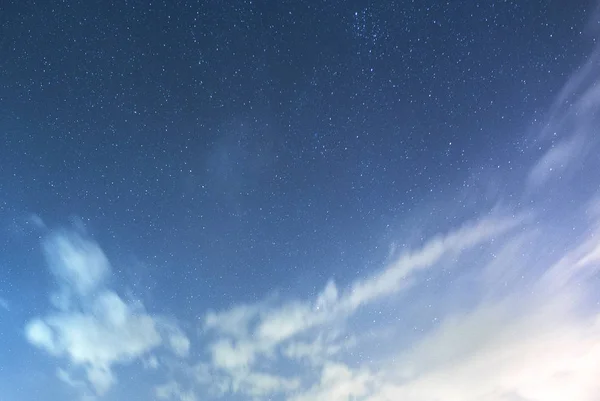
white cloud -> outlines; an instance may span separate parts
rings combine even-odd
[[[353,370],[344,364],[336,363],[329,363],[322,368],[320,381],[306,391],[289,398],[290,401],[337,401],[360,400],[372,392],[371,388],[374,382],[374,377],[368,370]]]
[[[498,292],[501,292],[516,285],[523,275],[523,269],[528,263],[532,264],[530,252],[525,252],[534,241],[539,240],[541,235],[540,230],[530,229],[526,231],[518,233],[509,238],[494,251],[491,261],[482,266],[481,271],[481,284],[486,290],[486,297],[488,298],[496,296]]]
[[[70,386],[75,388],[86,389],[87,387],[86,383],[83,381],[73,378],[72,374],[67,371],[63,369],[59,368],[57,371],[57,377],[63,382]]]
[[[29,217],[28,222],[32,224],[35,228],[39,229],[46,230],[47,228],[46,224],[40,216],[36,214],[31,214]]]
[[[233,376],[232,385],[232,392],[249,396],[254,398],[259,397],[264,397],[276,393],[287,393],[297,389],[300,385],[299,379],[293,378],[292,379],[260,372],[240,372]]]
[[[595,289],[589,279],[600,270],[599,222],[594,219],[585,227],[580,227],[582,235],[558,236],[560,242],[551,247],[566,250],[552,258],[557,262],[547,264],[537,275],[530,262],[544,256],[552,227],[528,227],[498,244],[498,251],[493,252],[493,262],[474,272],[484,279],[475,281],[486,294],[490,289],[495,294],[467,312],[452,313],[443,318],[441,324],[413,344],[399,345],[392,341],[387,343],[387,353],[391,355],[390,362],[380,365],[378,370],[370,373],[371,390],[353,398],[362,401],[427,401],[441,399],[449,401],[555,401],[571,399],[582,401],[597,401],[600,386],[600,307],[587,303],[587,294],[594,293]],[[528,285],[516,285],[513,279],[517,272],[533,275]],[[338,386],[324,384],[322,379],[316,394],[325,394]],[[503,293],[495,292],[498,280],[512,284]],[[307,390],[307,394],[314,396],[315,388]],[[360,368],[345,376],[350,377],[359,372]]]
[[[555,293],[563,290],[572,286],[574,282],[584,282],[595,274],[600,271],[600,221],[594,224],[594,227],[589,229],[587,236],[582,239],[578,245],[568,252],[567,252],[554,264],[548,268],[540,282],[540,290]]]
[[[275,345],[296,335],[318,324],[326,322],[330,315],[327,310],[315,310],[310,303],[298,301],[289,303],[265,313],[255,331],[254,336],[260,341]]]
[[[228,310],[218,312],[210,311],[206,313],[204,320],[204,330],[214,330],[220,333],[234,337],[244,337],[248,335],[248,328],[251,322],[257,317],[261,310],[261,305],[243,305],[235,306]]]
[[[167,342],[178,357],[187,355],[190,345],[187,338],[176,325],[165,320],[149,315],[141,304],[133,302],[127,303],[116,293],[105,286],[111,271],[109,261],[96,243],[75,233],[52,234],[44,243],[44,249],[52,272],[57,278],[63,294],[68,294],[68,302],[60,302],[54,311],[45,316],[34,318],[25,326],[25,335],[30,343],[56,357],[68,359],[70,368],[82,368],[88,382],[99,396],[105,393],[117,382],[113,367],[118,364],[125,364],[148,355],[150,351]],[[74,383],[66,370],[60,370],[59,377],[66,383]]]
[[[175,322],[165,318],[159,318],[155,317],[155,319],[161,332],[162,336],[168,339],[168,345],[174,354],[182,358],[187,357],[189,354],[191,343],[187,335],[178,326]]]
[[[188,355],[190,347],[190,340],[182,333],[178,333],[176,334],[172,334],[169,338],[169,342],[171,347],[176,354],[181,357],[184,357]]]
[[[546,183],[553,175],[557,175],[565,171],[572,161],[580,156],[580,151],[582,150],[583,142],[582,138],[578,136],[560,141],[552,146],[537,162],[530,171],[528,179],[531,186],[538,187]]]
[[[297,387],[264,386],[274,393],[283,393],[288,401],[322,400],[389,401],[428,401],[435,399],[454,401],[549,401],[569,399],[596,401],[595,395],[600,393],[596,379],[600,376],[600,313],[580,314],[581,282],[597,272],[600,265],[599,227],[594,221],[589,228],[582,228],[583,236],[555,236],[563,242],[547,245],[549,227],[528,225],[522,218],[500,220],[485,219],[429,241],[421,249],[405,253],[378,274],[355,282],[348,291],[340,291],[331,281],[313,301],[295,301],[276,306],[263,303],[260,308],[250,307],[252,319],[242,315],[243,306],[233,313],[221,312],[228,319],[224,327],[236,327],[235,320],[244,327],[219,331],[219,314],[213,313],[209,329],[220,333],[218,339],[210,345],[212,366],[223,370],[230,379],[226,387],[253,397],[263,393],[241,386],[244,377],[252,377],[260,356],[264,366],[275,367],[274,350],[279,348],[286,363],[303,372]],[[468,272],[478,287],[472,290],[491,294],[472,310],[440,317],[441,324],[413,344],[377,339],[394,362],[382,364],[367,357],[370,369],[362,359],[355,369],[338,361],[348,356],[339,338],[334,336],[331,341],[323,336],[329,326],[339,330],[341,318],[405,288],[408,278],[411,285],[420,285],[418,271],[433,267],[467,249],[478,251],[469,253],[470,264],[485,266]],[[558,261],[544,265],[536,274],[529,262],[550,260],[545,253],[547,247],[569,250],[550,258]],[[321,378],[315,383],[310,378],[315,367],[322,367]],[[517,283],[525,272],[531,277],[527,285]],[[309,361],[308,365],[295,365],[294,361]],[[401,336],[404,327],[397,327],[397,337]],[[521,229],[510,235],[511,230],[520,225]],[[483,262],[490,253],[492,262]],[[303,340],[295,339],[301,333]]]
[[[551,178],[579,164],[590,152],[592,145],[597,145],[596,135],[600,117],[600,47],[596,47],[589,57],[586,63],[573,74],[565,84],[556,99],[545,122],[545,127],[541,130],[538,140],[550,142],[548,149],[530,170],[528,179],[530,188],[537,189]],[[590,154],[595,156],[594,151]]]
[[[564,400],[597,401],[600,388],[600,308],[586,304],[585,293],[594,292],[593,287],[583,284],[600,266],[596,230],[586,230],[587,236],[571,243],[567,251],[557,257],[558,261],[546,268],[530,286],[512,286],[513,290],[490,298],[468,311],[451,313],[442,318],[440,324],[413,343],[402,343],[390,339],[381,344],[389,358],[386,362],[369,364],[376,367],[367,369],[365,360],[354,366],[326,363],[319,381],[297,393],[290,401],[321,400],[390,401],[427,401],[436,400],[457,401],[559,401]],[[545,249],[541,246],[547,238],[538,234],[536,228],[531,228],[531,232],[519,233],[498,246],[504,251],[496,253],[493,263],[475,273],[487,278],[475,281],[485,289],[497,286],[489,277],[501,277],[505,270],[529,271],[528,259],[515,259],[515,255]],[[405,327],[399,327],[395,338],[400,337]],[[571,238],[562,238],[567,244]]]
[[[589,56],[586,62],[571,75],[554,101],[549,113],[548,123],[545,128],[541,133],[542,137],[546,136],[555,131],[566,123],[571,119],[579,123],[585,123],[589,122],[589,113],[581,114],[582,111],[596,112],[599,98],[593,94],[599,95],[597,83],[600,76],[600,48],[598,45]]]
[[[338,355],[343,351],[346,351],[356,345],[356,340],[354,337],[346,336],[342,339],[339,338],[339,333],[334,332],[326,334],[322,333],[318,334],[316,338],[305,341],[300,340],[296,341],[292,341],[287,344],[282,351],[284,356],[291,360],[305,361],[311,366],[320,366],[324,364],[329,360]]]
[[[204,362],[199,362],[194,365],[187,366],[185,370],[187,374],[186,376],[190,377],[194,383],[202,388],[207,393],[215,397],[221,397],[231,391],[231,387],[232,381],[230,377],[217,373],[211,364]]]
[[[54,334],[50,327],[41,319],[36,319],[28,323],[26,327],[25,332],[27,339],[34,345],[38,347],[43,349],[52,354],[57,354],[56,349],[56,342]]]
[[[4,298],[0,298],[0,309],[4,309],[6,311],[10,311],[10,306],[9,302],[5,299]]]
[[[510,400],[547,401],[575,399],[582,401],[595,401],[600,389],[597,379],[600,374],[600,320],[598,315],[584,319],[577,319],[554,312],[553,308],[560,311],[565,310],[565,305],[550,304],[530,309],[514,303],[507,303],[500,305],[486,306],[466,315],[448,319],[440,328],[423,340],[413,350],[398,355],[398,364],[387,368],[396,373],[396,377],[382,380],[383,384],[365,401],[390,401],[402,399],[409,401],[426,401],[434,399],[442,399],[450,401],[506,401]]]
[[[344,330],[344,322],[360,308],[371,309],[377,302],[422,281],[420,271],[440,266],[451,267],[446,262],[468,250],[474,264],[484,263],[482,256],[494,250],[495,259],[476,272],[482,278],[473,282],[491,290],[500,278],[514,279],[526,266],[527,260],[518,258],[528,250],[543,249],[540,245],[545,239],[543,228],[533,228],[521,217],[483,219],[427,241],[421,248],[406,252],[377,274],[356,281],[343,291],[331,281],[312,299],[290,301],[279,305],[265,301],[253,305],[237,306],[226,312],[207,312],[204,325],[209,361],[192,364],[183,387],[177,376],[155,390],[156,398],[180,401],[195,401],[201,392],[218,396],[230,393],[254,399],[279,396],[290,401],[324,400],[389,401],[428,401],[432,399],[506,401],[518,396],[527,401],[546,401],[544,388],[553,388],[553,394],[583,401],[596,401],[588,396],[596,389],[591,378],[597,373],[600,318],[575,318],[571,312],[577,299],[572,294],[576,278],[587,277],[600,263],[595,229],[586,229],[587,236],[577,241],[540,275],[534,286],[527,288],[535,293],[511,291],[502,298],[492,297],[471,311],[440,317],[441,324],[413,344],[374,338],[396,362],[384,362],[365,355],[358,364],[347,363],[350,347],[362,348]],[[189,357],[190,341],[173,321],[149,315],[140,304],[126,302],[104,285],[98,285],[75,309],[59,310],[31,321],[25,329],[28,341],[52,355],[68,359],[71,367],[84,370],[85,382],[73,377],[68,369],[60,374],[62,382],[88,385],[99,395],[106,393],[117,380],[114,367],[138,359],[147,365],[155,356],[156,347],[167,346],[178,357]],[[277,366],[285,366],[290,375],[282,375]],[[399,335],[407,328],[390,325]],[[315,370],[320,370],[320,377],[313,381]],[[369,327],[368,322],[361,322],[361,330]]]
[[[95,401],[99,398],[93,393],[95,392],[91,389],[86,381],[76,378],[73,373],[61,368],[57,368],[56,375],[59,380],[75,390],[79,395],[79,401]]]
[[[259,344],[243,340],[238,341],[227,339],[220,339],[209,346],[214,366],[223,369],[227,370],[246,369],[254,362],[256,354],[259,350]]]
[[[158,359],[155,355],[151,355],[147,358],[142,361],[144,367],[148,369],[157,369],[160,365]]]
[[[181,401],[196,401],[197,399],[196,394],[191,390],[183,390],[180,384],[173,380],[166,383],[155,388],[155,394],[157,398],[161,399]]]
[[[108,291],[101,294],[94,302],[89,313],[68,312],[52,314],[42,319],[35,320],[26,326],[26,336],[31,343],[48,351],[51,355],[68,357],[72,364],[84,367],[88,379],[99,395],[105,393],[116,380],[111,369],[114,364],[128,362],[145,354],[162,343],[155,320],[141,309],[137,310],[126,304],[114,293]]]
[[[255,359],[255,353],[269,353],[280,344],[307,330],[336,320],[353,313],[358,307],[396,292],[407,286],[406,278],[415,272],[432,266],[448,253],[457,253],[500,236],[522,223],[523,217],[510,217],[506,218],[486,218],[474,224],[467,225],[444,236],[439,236],[426,243],[423,247],[413,252],[405,253],[380,273],[368,278],[355,282],[348,291],[340,293],[333,282],[329,282],[321,293],[317,296],[315,301],[294,301],[275,307],[264,304],[262,309],[257,305],[236,307],[229,311],[217,313],[211,312],[205,320],[205,329],[212,329],[221,334],[232,334],[241,339],[234,343],[228,340],[221,339],[210,347],[212,352],[214,363],[218,366],[228,368],[251,365]],[[249,316],[243,313],[250,310]]]
[[[322,327],[334,326],[354,313],[358,308],[407,288],[414,273],[432,267],[448,254],[456,255],[465,250],[501,237],[524,221],[522,216],[500,218],[489,217],[465,226],[444,236],[438,236],[427,242],[420,249],[403,254],[394,262],[377,274],[355,282],[348,290],[340,292],[334,282],[330,281],[314,300],[292,301],[276,306],[268,302],[238,306],[223,312],[209,312],[204,320],[204,329],[209,333],[214,332],[218,336],[208,345],[212,367],[226,375],[233,383],[231,387],[248,395],[255,395],[247,386],[237,385],[246,377],[256,374],[255,366],[261,357],[273,362],[280,355],[291,360],[305,360],[314,365],[323,365],[346,345],[349,341],[330,338],[325,342],[323,337],[328,331],[321,332],[320,337],[310,340],[312,330]],[[290,341],[302,333],[308,333],[309,341]],[[283,391],[286,386],[270,386],[273,392]]]
[[[256,400],[272,396],[273,394],[290,393],[299,388],[300,384],[300,379],[293,377],[291,378],[269,373],[257,371],[252,371],[242,368],[233,369],[225,375],[214,370],[214,367],[203,363],[199,363],[194,366],[188,366],[186,370],[188,378],[192,378],[192,384],[206,395],[207,393],[211,395],[210,399],[215,398],[219,398],[228,393],[241,395]],[[170,397],[176,399],[181,392],[182,386],[175,380],[170,380],[167,384],[157,387],[157,395],[166,398]],[[188,392],[195,392],[193,385]]]
[[[600,310],[597,304],[585,303],[592,290],[588,284],[600,268],[600,228],[596,225],[577,234],[559,227],[531,226],[526,217],[520,216],[484,217],[425,242],[420,248],[405,252],[382,269],[342,287],[330,280],[316,296],[293,300],[268,298],[251,305],[236,305],[225,311],[207,311],[202,322],[204,359],[192,361],[190,338],[173,321],[149,314],[141,304],[126,301],[109,288],[110,262],[96,243],[81,235],[63,232],[51,235],[43,244],[49,264],[61,287],[54,299],[55,310],[31,320],[24,329],[28,342],[65,362],[67,368],[57,370],[59,379],[71,386],[103,395],[117,382],[117,367],[138,359],[156,375],[167,371],[174,378],[155,388],[156,398],[179,401],[197,401],[199,393],[259,400],[276,397],[290,401],[557,401],[561,400],[598,401],[600,369]],[[538,139],[552,139],[553,143],[531,169],[524,172],[529,187],[541,190],[556,175],[566,172],[589,150],[590,139],[596,132],[600,95],[598,59],[600,52],[596,51],[593,58],[567,82],[550,113],[549,123]],[[427,321],[429,312],[424,310],[417,335],[404,335],[409,331],[404,312],[426,292],[441,305],[434,323]],[[466,300],[460,311],[452,309],[452,288],[466,275],[471,286],[460,287]],[[370,313],[386,307],[392,311],[382,319],[387,336],[372,331]],[[443,267],[453,278],[443,277],[444,288],[422,280]],[[600,217],[599,199],[588,207],[589,216]],[[170,349],[174,358],[156,358],[160,346]],[[547,230],[557,229],[559,240],[553,244]],[[370,344],[354,339],[369,331]],[[393,295],[412,289],[411,295],[399,300]],[[578,221],[577,211],[566,210],[564,215]]]
[[[468,224],[444,236],[437,236],[430,240],[421,248],[413,252],[408,252],[400,256],[396,262],[389,266],[380,273],[365,280],[359,281],[352,285],[351,290],[343,296],[339,303],[342,309],[352,311],[364,304],[396,292],[409,284],[406,280],[411,274],[431,267],[437,263],[445,256],[449,254],[457,254],[463,251],[493,240],[523,223],[525,217],[520,216],[509,218],[485,218],[472,224]]]
[[[53,273],[65,285],[70,289],[74,290],[80,295],[86,295],[93,291],[102,285],[107,277],[110,273],[110,266],[108,260],[103,252],[97,244],[77,234],[60,233],[49,236],[44,243],[44,249],[48,262]]]

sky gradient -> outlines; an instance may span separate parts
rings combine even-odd
[[[0,309],[0,401],[68,400],[279,401],[600,401],[600,61],[600,5],[593,1],[347,1],[209,1],[202,2],[16,1],[0,5]]]

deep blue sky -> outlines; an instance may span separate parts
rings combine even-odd
[[[111,399],[161,397],[157,387],[168,379],[180,386],[162,396],[187,401],[204,398],[202,381],[194,382],[159,354],[157,368],[139,367],[157,352],[158,343],[105,363],[118,380],[102,391],[90,375],[99,361],[78,361],[69,345],[43,345],[30,329],[37,317],[58,333],[65,323],[50,324],[51,316],[80,314],[104,321],[94,304],[104,292],[116,293],[137,315],[162,316],[161,345],[172,332],[184,333],[193,346],[186,364],[206,363],[212,381],[231,380],[222,396],[244,399],[319,399],[311,390],[309,374],[266,396],[233,384],[241,376],[275,367],[252,361],[242,367],[224,366],[210,349],[226,331],[208,334],[207,311],[253,305],[262,311],[245,323],[258,339],[260,323],[278,304],[311,302],[326,293],[326,284],[333,279],[340,293],[387,270],[405,251],[421,249],[436,235],[449,235],[467,222],[527,214],[528,230],[547,225],[554,229],[534,248],[531,240],[517,243],[540,254],[520,263],[540,276],[590,232],[588,206],[599,190],[595,167],[598,65],[594,25],[597,19],[593,1],[250,1],[9,1],[0,6],[0,296],[6,307],[0,307],[0,392],[7,401],[37,399],[41,388],[51,388],[56,400],[84,396]],[[421,316],[432,300],[448,307],[435,313],[435,323],[456,310],[472,310],[486,299],[487,286],[475,291],[470,280],[490,262],[460,247],[467,262],[459,262],[467,283],[446,274],[416,277],[424,282],[406,294]],[[387,334],[386,340],[357,340],[369,363],[381,356],[372,345],[398,338],[412,338],[398,322],[397,298],[379,300],[374,310],[339,306],[333,320],[345,327],[320,331],[312,336],[327,343],[364,332],[368,321]],[[97,255],[89,250],[97,246],[110,262],[109,275],[94,278],[93,290],[76,290]],[[59,237],[72,242],[82,261],[76,277],[60,275],[69,263]],[[254,351],[258,355],[281,352],[289,337]],[[275,358],[278,373],[295,376],[292,362]],[[136,384],[152,369],[152,386],[122,385],[127,376]],[[48,301],[58,291],[70,300],[65,307]],[[71,382],[57,379],[57,368],[69,374]],[[327,372],[328,360],[310,371]],[[514,389],[520,400],[539,401]],[[351,350],[336,362],[356,359]],[[355,392],[356,401],[374,395]],[[250,340],[233,336],[234,345]],[[219,399],[219,390],[207,396]]]

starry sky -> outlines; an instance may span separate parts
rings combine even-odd
[[[600,351],[600,56],[600,4],[591,0],[475,1],[324,1],[8,0],[0,8],[0,400],[347,401],[599,401]]]

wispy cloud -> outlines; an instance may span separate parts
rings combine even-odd
[[[314,300],[288,302],[273,309],[264,303],[262,309],[257,305],[237,306],[229,310],[218,313],[211,312],[205,319],[205,327],[223,334],[232,334],[231,327],[235,327],[236,338],[242,332],[244,337],[251,337],[260,342],[275,345],[313,327],[352,313],[361,306],[402,290],[410,285],[409,277],[413,274],[433,266],[448,254],[456,254],[470,248],[494,239],[513,229],[523,222],[524,216],[508,216],[495,218],[485,218],[472,224],[467,225],[445,235],[438,236],[425,243],[420,249],[404,253],[393,263],[378,273],[365,279],[355,281],[348,290],[340,294],[334,282],[330,281]]]
[[[341,363],[327,363],[322,369],[319,381],[305,391],[290,397],[290,401],[340,401],[365,399],[372,391],[372,387],[374,383],[374,377],[367,369],[352,369]]]
[[[291,360],[295,360],[304,362],[311,366],[317,367],[323,365],[328,361],[333,359],[340,354],[349,350],[356,345],[356,337],[347,335],[342,336],[341,332],[332,331],[328,333],[319,333],[314,338],[301,340],[290,341],[282,350],[283,355]]]
[[[181,401],[197,401],[198,398],[193,390],[187,390],[183,389],[179,383],[173,380],[172,380],[167,383],[160,385],[155,388],[155,394],[158,399],[177,399]]]
[[[537,138],[542,145],[540,149],[545,148],[544,154],[538,159],[529,172],[529,184],[535,189],[544,184],[552,177],[559,177],[565,171],[575,169],[577,165],[582,166],[581,161],[590,154],[591,147],[598,143],[597,135],[597,128],[600,124],[600,52],[600,47],[595,47],[585,64],[578,69],[567,81],[556,98],[549,112],[543,129],[538,133]]]
[[[107,258],[97,244],[84,238],[78,234],[65,231],[50,235],[44,242],[44,250],[50,268],[52,272],[66,289],[75,291],[77,295],[84,296],[88,295],[104,285],[106,279],[109,275],[111,269]]]
[[[575,136],[570,138],[562,140],[553,145],[546,152],[537,162],[530,171],[528,179],[531,186],[535,188],[539,187],[547,182],[551,177],[560,175],[569,167],[573,159],[577,158],[583,148],[584,140],[579,136]]]
[[[339,351],[347,341],[341,341],[325,332],[320,332],[321,328],[338,324],[354,314],[359,308],[408,288],[414,283],[414,276],[420,271],[433,267],[448,255],[455,256],[466,250],[499,238],[525,221],[523,216],[506,216],[502,217],[487,217],[445,235],[438,236],[425,243],[420,249],[405,253],[386,268],[370,277],[356,281],[346,290],[340,291],[332,280],[314,299],[289,301],[279,305],[273,305],[266,301],[251,305],[236,306],[229,310],[207,314],[204,321],[204,329],[216,335],[216,339],[207,346],[211,356],[211,367],[230,378],[230,392],[241,391],[247,395],[257,395],[236,384],[258,373],[254,371],[258,362],[265,359],[273,362],[284,356],[292,361],[307,358],[314,362],[321,358],[323,363]],[[267,388],[272,393],[292,390],[290,385],[272,385]],[[319,333],[314,341],[291,341],[297,337],[306,334],[310,335],[314,332]],[[289,379],[279,377],[277,381],[289,384]],[[318,351],[324,355],[314,355]]]
[[[592,293],[594,288],[580,284],[600,268],[595,231],[600,225],[597,221],[592,221],[585,237],[572,243],[562,255],[558,255],[556,263],[550,265],[525,286],[516,286],[502,296],[485,300],[468,312],[455,312],[441,318],[441,323],[407,348],[395,340],[384,343],[389,361],[371,366],[367,363],[351,366],[333,358],[324,364],[319,378],[301,392],[289,396],[290,400],[340,401],[353,400],[376,401],[392,401],[396,400],[425,401],[436,399],[455,401],[510,401],[514,400],[547,401],[571,399],[595,401],[600,389],[597,378],[600,373],[600,309],[596,307],[583,313],[580,309],[586,293]],[[490,274],[489,269],[500,270],[493,275],[500,276],[504,270],[515,269],[523,273],[531,274],[526,258],[516,259],[514,250],[523,255],[541,250],[545,237],[537,235],[535,226],[528,226],[533,235],[518,233],[503,241],[499,248],[512,251],[495,254],[494,262],[477,274]],[[483,289],[497,284],[478,280]],[[398,328],[398,336],[402,333],[403,328]],[[472,263],[480,263],[477,258]]]

